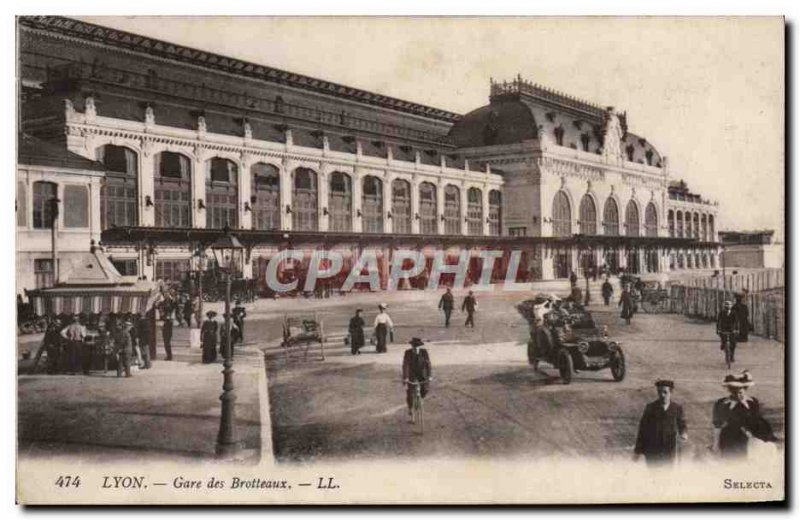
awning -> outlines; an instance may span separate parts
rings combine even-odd
[[[151,309],[159,294],[158,285],[152,282],[142,281],[130,286],[106,287],[87,286],[83,287],[58,287],[25,291],[33,307],[35,314],[39,316],[84,313],[88,314],[131,313],[144,313]]]

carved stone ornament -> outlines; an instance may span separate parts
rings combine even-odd
[[[65,117],[67,121],[74,121],[76,118],[76,113],[73,102],[69,99],[65,99],[64,102],[65,113]]]
[[[94,97],[90,96],[85,98],[85,110],[84,110],[87,121],[94,120],[97,114],[95,102]]]
[[[207,130],[207,126],[205,117],[201,115],[202,116],[198,116],[198,133],[202,134],[206,134]]]
[[[154,125],[155,123],[155,119],[154,110],[152,106],[148,104],[145,110],[145,125],[150,126]]]
[[[587,180],[587,192],[588,194],[591,190],[592,186],[592,182],[591,180]]]
[[[609,163],[620,163],[624,160],[621,147],[623,133],[619,118],[614,112],[608,112],[604,134],[603,152],[603,156]]]
[[[246,119],[245,119],[243,124],[244,138],[248,140],[252,139],[252,127],[248,120]]]

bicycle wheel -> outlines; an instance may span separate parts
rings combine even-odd
[[[418,402],[418,412],[419,426],[419,430],[420,434],[424,434],[424,424],[423,401],[421,397],[421,396],[417,396]]]

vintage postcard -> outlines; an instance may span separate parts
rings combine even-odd
[[[338,17],[71,17],[42,15],[17,17],[16,307],[17,501],[22,504],[569,504],[772,502],[785,500],[786,342],[784,254],[784,19],[780,17]]]

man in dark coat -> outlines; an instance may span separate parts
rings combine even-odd
[[[726,301],[723,305],[723,310],[718,314],[716,330],[721,339],[720,350],[724,350],[727,342],[729,344],[731,353],[731,361],[735,361],[736,340],[739,333],[739,324],[737,316],[732,309],[733,305],[731,301]]]
[[[627,284],[623,286],[623,288],[618,305],[618,306],[622,307],[621,312],[621,318],[625,320],[626,324],[630,324],[632,317],[634,313],[634,304],[632,295]]]
[[[737,343],[748,342],[749,338],[749,333],[751,329],[751,325],[749,321],[749,310],[744,300],[744,294],[738,293],[735,296],[735,302],[732,309],[733,312],[736,316],[738,324],[738,335],[736,339]]]
[[[648,464],[674,463],[677,457],[678,447],[678,438],[685,441],[688,437],[687,428],[682,407],[671,400],[674,383],[668,380],[660,380],[655,383],[659,398],[647,405],[641,418],[634,453],[635,459],[643,454]]]
[[[465,327],[470,325],[473,330],[475,326],[474,321],[474,314],[477,308],[477,302],[474,296],[473,291],[469,291],[468,295],[464,298],[461,309],[462,313],[466,310],[467,314],[467,318],[465,322]]]
[[[569,277],[570,285],[572,286],[576,286],[577,284],[578,278],[575,272],[573,271],[571,271],[571,273]]]
[[[184,302],[182,311],[183,313],[185,323],[188,328],[192,327],[193,304],[191,296],[188,296]]]
[[[208,311],[206,314],[208,319],[203,322],[201,329],[202,357],[202,363],[212,363],[217,359],[218,324],[214,319],[217,313],[214,311]]]
[[[605,306],[609,306],[611,297],[613,294],[613,287],[609,280],[608,276],[603,283],[601,288],[602,294],[604,301]]]
[[[164,349],[166,353],[166,360],[168,361],[172,360],[172,355],[171,342],[173,334],[173,322],[172,309],[165,314],[163,321],[162,334],[164,345]]]
[[[131,377],[131,362],[134,351],[133,340],[130,332],[133,328],[132,323],[126,319],[121,323],[117,323],[114,328],[113,334],[114,347],[117,359],[117,376],[121,377],[124,372],[125,377]]]
[[[445,293],[441,297],[438,306],[438,308],[444,312],[445,318],[445,327],[449,327],[451,314],[454,308],[454,298],[451,289],[447,288]]]
[[[406,386],[406,399],[409,416],[412,412],[413,399],[415,392],[415,386],[407,383],[420,383],[420,393],[423,400],[428,393],[429,381],[432,376],[432,368],[430,359],[427,350],[420,348],[424,343],[419,337],[413,337],[409,342],[412,348],[408,349],[404,352],[402,371],[403,381]]]
[[[143,364],[141,368],[148,369],[152,367],[151,357],[152,353],[150,345],[151,335],[149,317],[139,313],[136,325],[136,333]]]
[[[361,316],[362,309],[358,308],[355,312],[355,315],[350,320],[348,328],[349,338],[351,349],[351,354],[354,355],[360,354],[360,350],[364,345],[365,341],[364,332],[365,321]]]

